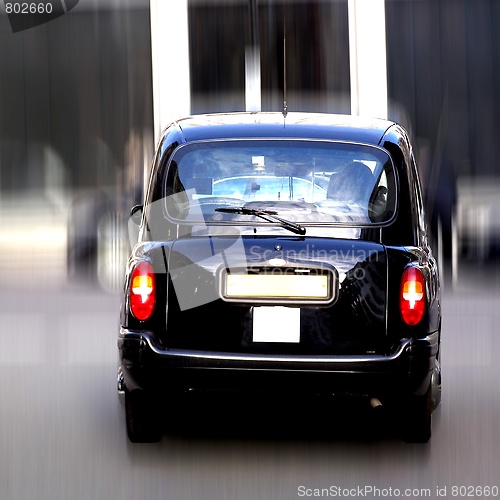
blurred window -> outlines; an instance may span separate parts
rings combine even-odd
[[[195,222],[201,221],[219,223],[239,221],[258,222],[249,217],[222,212],[218,209],[230,206],[240,206],[269,209],[285,215],[290,220],[315,224],[370,224],[388,222],[395,212],[396,190],[394,171],[390,158],[384,150],[369,146],[321,141],[287,140],[229,140],[193,143],[180,147],[171,159],[164,184],[167,212],[171,218]]]

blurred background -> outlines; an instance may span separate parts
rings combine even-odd
[[[248,110],[245,92],[249,47],[257,48],[260,77],[260,109],[280,111],[283,105],[283,36],[287,31],[287,110],[351,113],[348,1],[194,0],[162,3],[143,0],[83,0],[61,19],[13,34],[6,16],[0,16],[0,272],[15,282],[29,287],[34,274],[48,277],[47,283],[57,284],[67,279],[99,282],[104,289],[114,290],[121,285],[122,268],[129,246],[123,223],[133,205],[141,202],[158,135],[154,115],[153,51],[170,78],[187,80],[187,113]],[[435,247],[454,280],[460,279],[459,262],[497,267],[500,244],[500,185],[496,163],[496,139],[500,131],[500,50],[500,32],[495,28],[500,21],[500,3],[494,0],[386,0],[385,5],[386,54],[380,54],[380,65],[387,65],[387,116],[408,128],[414,140]],[[180,7],[188,21],[182,36],[151,37],[156,14],[175,19]]]
[[[2,500],[61,499],[287,499],[296,498],[299,484],[311,488],[374,485],[384,488],[447,488],[450,497],[453,486],[494,487],[497,497],[500,448],[499,336],[500,258],[500,170],[496,164],[500,119],[500,0],[143,0],[65,0],[72,10],[48,23],[14,33],[0,1],[0,400],[0,483]],[[141,203],[161,127],[183,114],[256,109],[279,111],[283,110],[285,35],[287,110],[364,114],[366,103],[358,94],[375,90],[367,105],[405,126],[413,138],[435,250],[443,271],[443,403],[436,413],[432,441],[428,446],[407,445],[391,432],[391,422],[366,412],[330,411],[301,400],[264,408],[249,401],[207,402],[198,408],[172,409],[186,424],[157,445],[131,446],[126,437],[124,413],[116,395],[116,339],[124,265],[130,248],[126,225],[131,206]],[[374,51],[363,71],[359,59],[366,45]]]

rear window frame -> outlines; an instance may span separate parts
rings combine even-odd
[[[398,216],[400,201],[400,191],[399,172],[391,153],[381,146],[357,141],[335,140],[294,137],[236,137],[234,138],[215,138],[195,140],[179,144],[169,155],[160,176],[159,180],[161,187],[159,191],[161,194],[163,215],[170,222],[177,225],[198,226],[202,224],[209,226],[265,226],[270,224],[256,218],[248,221],[238,220],[229,221],[193,220],[177,218],[169,214],[166,201],[167,195],[167,180],[172,165],[181,150],[194,146],[206,144],[242,142],[281,142],[286,143],[293,142],[310,143],[333,144],[373,149],[385,154],[390,164],[394,180],[394,199],[393,212],[389,219],[382,221],[359,222],[355,221],[330,221],[324,222],[294,221],[307,227],[330,228],[350,228],[375,229],[390,226]],[[385,170],[387,162],[383,164]]]

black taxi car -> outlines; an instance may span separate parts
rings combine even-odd
[[[141,226],[127,266],[120,320],[118,389],[124,395],[128,438],[133,442],[160,441],[174,397],[186,391],[264,390],[366,397],[373,406],[386,405],[396,410],[403,438],[411,442],[427,442],[431,436],[432,412],[440,402],[441,378],[439,359],[441,321],[440,288],[437,263],[430,248],[415,159],[407,132],[398,124],[384,120],[325,114],[259,112],[200,115],[178,120],[166,128],[157,149],[144,206],[133,207],[131,221]]]

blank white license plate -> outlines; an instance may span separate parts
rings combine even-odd
[[[253,342],[269,342],[300,343],[300,308],[293,308],[277,306],[273,307],[253,307]]]
[[[313,299],[327,299],[329,295],[328,275],[272,275],[228,274],[226,277],[226,297],[267,298]]]

